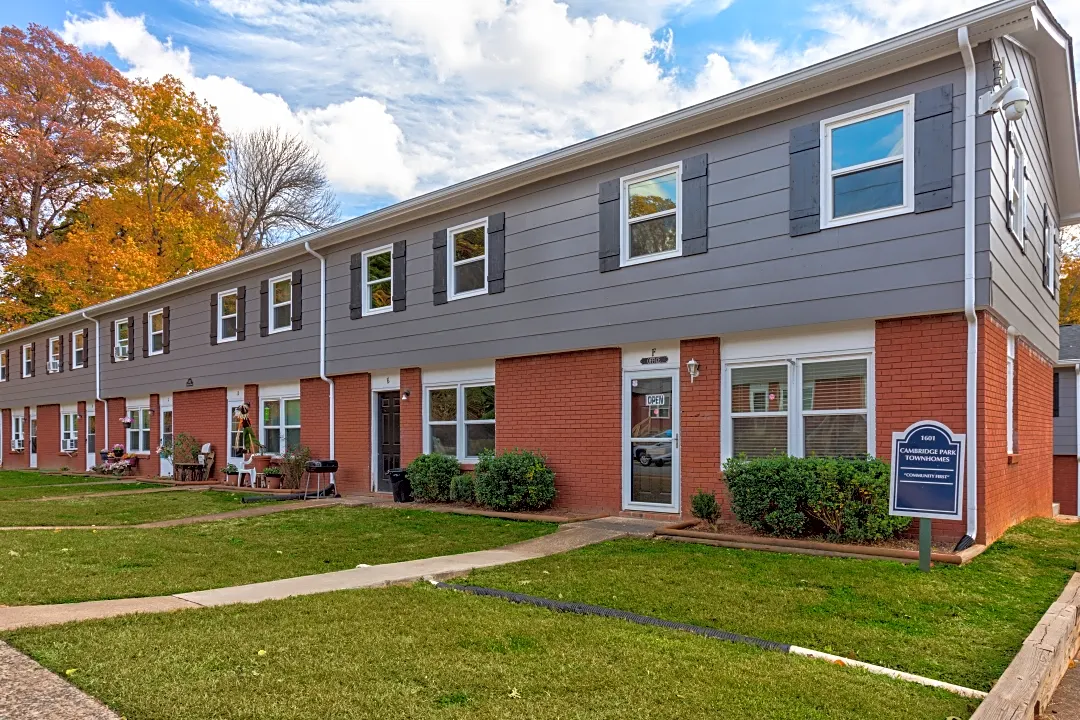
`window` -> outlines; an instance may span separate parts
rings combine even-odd
[[[833,118],[822,123],[822,227],[829,227],[889,216],[912,211],[914,191],[913,146],[914,126],[913,95],[903,99]]]
[[[113,355],[115,360],[127,360],[130,356],[130,324],[128,318],[114,321],[114,343]]]
[[[73,369],[84,368],[86,359],[85,336],[82,331],[77,331],[72,333],[71,338],[71,348],[72,356],[71,360]]]
[[[24,430],[24,423],[25,419],[23,415],[15,415],[13,411],[12,416],[12,429],[11,446],[13,450],[23,450],[25,441]]]
[[[730,388],[726,402],[730,424],[730,454],[762,457],[779,454],[789,454],[797,456],[851,457],[869,454],[871,445],[869,378],[869,359],[865,356],[854,358],[810,358],[730,368]],[[789,396],[792,392],[795,402],[789,404]]]
[[[264,450],[273,454],[282,454],[288,450],[297,448],[301,445],[300,429],[301,419],[299,398],[263,399],[263,442]]]
[[[364,284],[362,306],[363,315],[369,315],[392,310],[392,247],[384,247],[363,252],[363,270]]]
[[[27,378],[33,376],[34,365],[33,350],[32,344],[26,344],[21,347],[22,371],[22,377]]]
[[[68,412],[61,413],[61,452],[75,452],[78,448],[78,413]]]
[[[1043,234],[1044,246],[1044,261],[1043,279],[1044,285],[1054,297],[1056,286],[1056,278],[1057,270],[1056,265],[1058,232],[1055,224],[1050,215],[1049,206],[1044,204],[1044,230]]]
[[[1023,148],[1016,139],[1016,135],[1010,126],[1008,131],[1006,163],[1008,195],[1006,202],[1006,212],[1008,229],[1020,246],[1024,248],[1024,227],[1027,196],[1026,157]]]
[[[671,166],[652,170],[622,179],[620,196],[622,200],[621,264],[626,265],[681,255],[681,226],[680,209],[681,187],[681,163]]]
[[[150,453],[150,408],[128,408],[128,414],[131,418],[132,422],[127,431],[127,451],[131,453]]]
[[[1008,336],[1007,347],[1007,375],[1006,400],[1007,422],[1007,453],[1011,455],[1015,453],[1017,448],[1016,437],[1016,409],[1015,405],[1016,373],[1016,337],[1011,331]]]
[[[234,289],[218,293],[218,315],[217,342],[221,343],[236,340],[238,331],[238,291]]]
[[[271,333],[290,330],[292,326],[292,278],[290,274],[270,280],[271,295],[270,302],[270,326],[269,330]]]
[[[483,450],[495,450],[495,388],[493,384],[460,385],[427,389],[427,452],[450,455],[461,460],[476,460]]]
[[[61,372],[62,352],[61,337],[57,336],[49,339],[48,344],[48,358],[47,373],[49,374]]]
[[[450,300],[487,293],[487,219],[448,229],[448,252],[450,253],[448,265],[448,296]]]
[[[148,339],[148,355],[154,355],[162,354],[164,351],[164,314],[162,308],[149,313],[147,319],[149,336]]]
[[[7,381],[9,376],[8,359],[8,350],[0,351],[0,382]]]

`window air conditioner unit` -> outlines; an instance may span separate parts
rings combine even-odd
[[[115,347],[114,346],[113,355],[115,359],[127,359],[128,355],[128,348],[125,346],[119,346]]]
[[[22,451],[24,448],[24,442],[21,440],[13,440],[11,446],[13,451]]]
[[[77,450],[77,441],[74,439],[64,439],[62,442],[62,451],[69,452],[73,452]]]
[[[50,360],[48,363],[48,371],[51,373],[55,373],[60,371],[60,364],[59,360]]]

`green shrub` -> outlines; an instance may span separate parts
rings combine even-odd
[[[452,477],[450,488],[450,497],[453,502],[475,503],[474,481],[472,475],[468,474],[460,474]]]
[[[448,502],[451,498],[451,482],[454,477],[461,474],[461,468],[456,458],[444,455],[431,453],[419,456],[410,463],[406,469],[413,496],[418,500],[432,502]]]
[[[712,525],[715,523],[720,514],[720,506],[716,498],[714,493],[705,491],[700,489],[691,497],[691,511],[693,516]]]
[[[538,510],[550,507],[555,500],[555,472],[546,465],[546,459],[539,453],[516,449],[496,455],[489,451],[482,453],[475,470],[474,483],[476,501],[483,506],[501,511]]]
[[[908,527],[911,519],[888,515],[889,466],[881,460],[867,457],[854,459],[834,458],[773,456],[753,459],[742,457],[731,458],[725,465],[725,476],[732,498],[732,509],[740,521],[763,533],[788,536],[824,534],[832,539],[856,542],[877,541],[893,537]]]

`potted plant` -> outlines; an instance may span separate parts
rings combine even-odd
[[[236,465],[231,463],[224,466],[223,473],[227,476],[227,480],[226,484],[232,484],[239,485],[239,470]]]
[[[280,489],[282,480],[282,468],[275,466],[271,466],[266,468],[263,474],[269,489]]]
[[[125,453],[125,445],[117,443],[112,448],[112,456],[118,459],[124,457]]]
[[[118,419],[119,421],[125,428],[129,428],[132,424],[133,421],[131,416],[126,415]]]

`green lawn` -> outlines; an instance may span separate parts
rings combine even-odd
[[[98,531],[74,530],[56,532],[10,531],[0,533],[0,604],[15,605],[69,602],[98,599],[170,594],[352,568],[363,562],[370,565],[492,548],[546,534],[556,529],[554,524],[520,522],[423,511],[340,506],[297,510],[270,515],[171,528]],[[156,503],[173,492],[134,496],[147,503]]]
[[[915,566],[886,561],[849,560],[719,548],[657,540],[624,540],[593,546],[562,555],[474,572],[467,581],[473,584],[607,606],[808,647],[984,690],[1001,675],[1020,645],[1075,570],[1080,556],[1080,526],[1035,519],[1014,528],[966,567],[941,566],[924,575]]]
[[[89,484],[82,483],[74,485],[56,485],[13,487],[0,488],[0,502],[70,495],[80,495],[157,488],[161,488],[160,485],[148,483],[123,483]]]
[[[107,476],[84,476],[50,475],[38,471],[24,470],[0,470],[0,488],[79,483],[114,479]]]
[[[104,701],[128,720],[196,720],[214,718],[274,720],[321,720],[325,718],[510,718],[650,719],[715,718],[930,720],[970,716],[975,702],[940,691],[824,663],[615,620],[562,614],[418,585],[326,594],[258,604],[118,618],[6,634],[10,643]]]
[[[185,491],[102,498],[66,499],[47,502],[23,501],[0,502],[0,527],[70,525],[124,525],[225,512],[251,506],[241,503],[239,494],[220,491]]]

